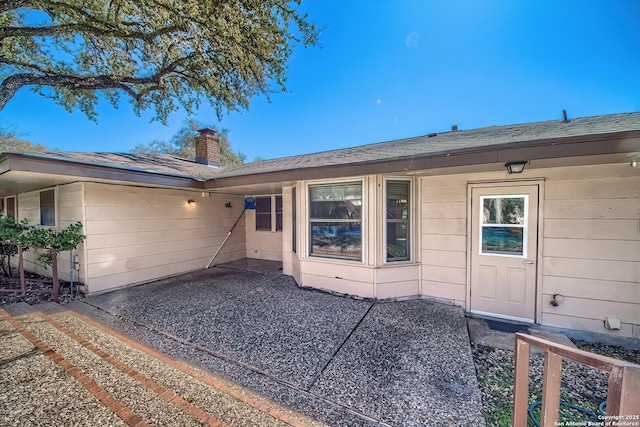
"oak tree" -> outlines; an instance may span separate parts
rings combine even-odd
[[[2,0],[0,6],[0,111],[20,88],[28,87],[33,91],[50,99],[70,110],[77,108],[95,121],[95,108],[101,94],[116,108],[122,95],[127,97],[136,113],[149,109],[164,123],[171,112],[182,107],[190,114],[204,101],[208,101],[220,117],[222,112],[247,108],[251,97],[258,94],[269,95],[274,89],[285,90],[286,65],[294,47],[299,43],[306,45],[316,42],[316,29],[298,9],[301,0]]]

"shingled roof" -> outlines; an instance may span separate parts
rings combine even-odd
[[[640,113],[635,112],[573,119],[568,121],[558,120],[501,126],[494,126],[470,130],[452,131],[349,148],[261,161],[219,170],[214,174],[214,178],[229,177],[265,173],[277,171],[370,162],[442,155],[448,153],[479,150],[505,144],[520,143],[543,140],[559,140],[570,137],[587,136],[627,131],[640,130]]]
[[[445,156],[449,154],[482,152],[510,145],[525,146],[543,141],[554,141],[561,143],[563,139],[586,137],[632,131],[640,131],[640,113],[636,112],[571,119],[567,121],[560,120],[501,126],[494,126],[469,130],[452,131],[329,151],[259,161],[226,168],[220,168],[199,164],[194,161],[166,154],[101,153],[81,152],[51,152],[44,154],[24,153],[29,157],[44,160],[69,161],[79,165],[83,164],[158,175],[192,179],[199,181],[257,175],[276,172],[335,166],[372,164],[387,161]]]

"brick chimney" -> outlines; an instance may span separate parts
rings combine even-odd
[[[220,165],[220,149],[219,138],[215,129],[206,128],[198,130],[199,134],[195,139],[196,162],[202,164],[219,167]]]

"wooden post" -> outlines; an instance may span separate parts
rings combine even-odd
[[[608,391],[606,411],[606,414],[610,416],[638,416],[640,412],[640,367],[636,366],[615,366],[611,371],[609,375]]]
[[[541,422],[542,427],[556,426],[559,416],[560,398],[561,380],[562,356],[547,349],[545,353],[543,380],[543,388]]]
[[[21,290],[23,294],[26,292],[25,278],[24,265],[23,252],[23,248],[22,244],[18,243],[18,244],[19,266],[18,264],[19,271]]]
[[[60,284],[58,279],[57,252],[55,249],[51,249],[52,262],[53,294],[53,299],[57,304],[59,301]]]
[[[515,348],[515,367],[513,405],[513,427],[527,427],[528,407],[529,379],[530,353],[530,344],[518,338],[519,333],[516,333]]]

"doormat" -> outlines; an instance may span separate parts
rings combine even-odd
[[[487,319],[486,321],[490,329],[492,330],[510,333],[514,333],[518,332],[529,333],[527,325],[516,324],[505,322]]]

